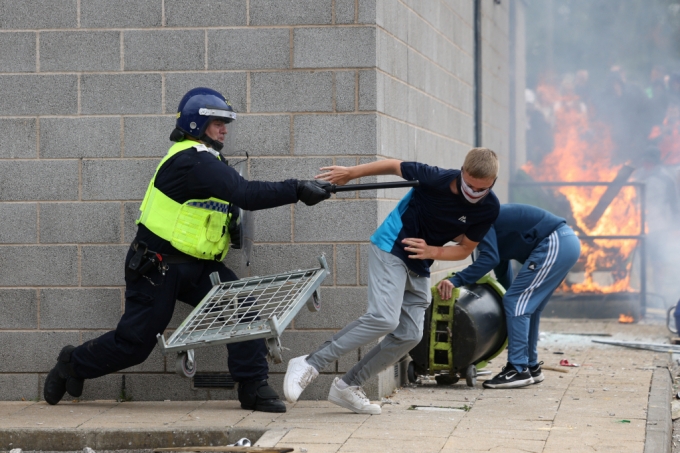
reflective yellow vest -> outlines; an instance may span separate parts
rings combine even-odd
[[[140,208],[141,214],[136,223],[144,225],[152,232],[163,239],[170,242],[173,247],[186,254],[200,259],[215,260],[221,261],[227,254],[230,242],[228,227],[231,216],[228,202],[215,198],[189,200],[181,204],[173,200],[164,194],[154,186],[155,179],[159,170],[167,160],[179,152],[194,147],[205,146],[189,140],[184,140],[173,145],[157,167],[156,172],[150,182]]]

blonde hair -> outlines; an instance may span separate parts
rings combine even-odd
[[[473,148],[466,155],[463,166],[467,174],[475,178],[482,179],[489,179],[498,177],[499,167],[499,162],[496,153],[490,149],[486,148]]]

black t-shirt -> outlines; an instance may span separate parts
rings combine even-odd
[[[407,180],[419,180],[419,185],[411,190],[399,203],[373,235],[370,240],[381,249],[402,259],[411,270],[422,276],[430,276],[429,268],[434,260],[424,260],[410,259],[401,241],[405,238],[420,238],[425,240],[428,245],[442,246],[462,234],[474,242],[480,242],[499,214],[499,201],[492,191],[478,203],[474,204],[467,203],[461,194],[454,194],[451,190],[451,183],[461,174],[460,170],[449,170],[414,162],[401,162],[402,177]]]
[[[176,154],[166,161],[157,173],[154,186],[176,202],[181,203],[194,199],[206,199],[212,197],[229,202],[243,209],[251,211],[275,207],[297,202],[297,181],[292,179],[280,182],[250,181],[243,178],[234,168],[230,167],[221,155],[219,159],[208,151],[198,151],[193,147]],[[182,254],[167,241],[154,234],[143,225],[138,225],[137,239],[146,242],[150,249],[157,252],[178,255]]]

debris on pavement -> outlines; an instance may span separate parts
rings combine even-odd
[[[676,419],[680,418],[680,401],[675,400],[671,402],[671,416],[672,420],[676,420]]]
[[[580,365],[578,364],[569,362],[567,359],[562,359],[559,364],[561,365],[559,366],[572,367],[579,367]]]
[[[668,353],[680,353],[680,346],[663,343],[637,342],[630,342],[611,340],[597,340],[595,339],[591,342],[598,343],[619,346],[637,349],[649,350],[650,351]]]
[[[570,371],[551,366],[547,366],[543,365],[542,368],[544,370],[554,371],[562,373],[570,373],[568,372]]]
[[[242,438],[233,444],[229,444],[228,446],[238,446],[249,447],[252,445],[251,441],[247,438]]]
[[[165,453],[176,452],[181,453],[198,452],[196,453],[205,452],[237,453],[290,453],[294,451],[294,448],[272,447],[257,447],[235,446],[198,446],[194,447],[180,447],[158,448],[153,450],[154,453]]]

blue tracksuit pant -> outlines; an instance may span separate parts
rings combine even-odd
[[[518,371],[528,366],[535,366],[538,362],[537,344],[538,340],[540,315],[555,289],[559,286],[580,255],[580,242],[570,227],[563,225],[555,230],[535,247],[505,294],[503,301],[508,331],[508,360]]]

